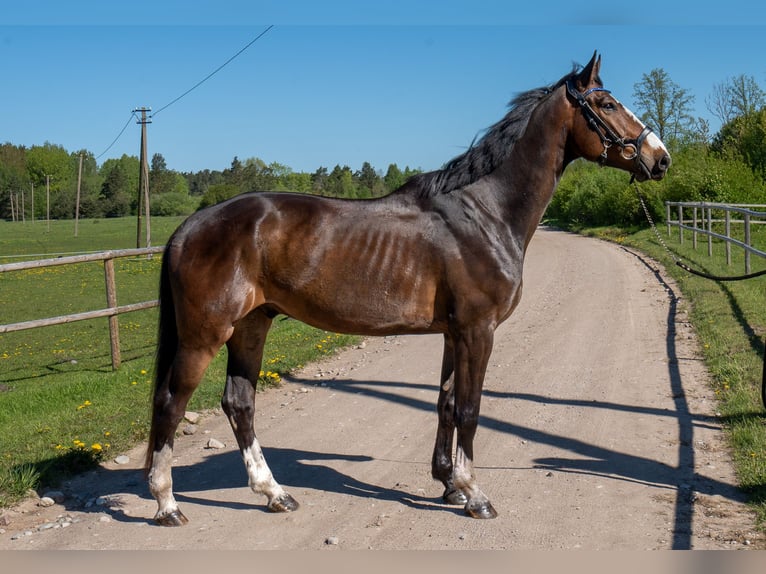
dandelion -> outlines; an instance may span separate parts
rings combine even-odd
[[[102,451],[103,446],[99,443],[95,443],[91,445],[91,449],[94,451],[98,452]]]
[[[146,369],[142,369],[140,372],[141,375],[146,375],[148,371]]]

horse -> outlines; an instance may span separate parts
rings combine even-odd
[[[149,490],[159,505],[154,520],[162,526],[179,526],[189,522],[174,499],[171,467],[174,435],[188,402],[213,357],[226,344],[228,352],[225,384],[221,404],[234,432],[253,493],[265,495],[270,512],[296,511],[300,504],[275,480],[254,432],[255,391],[267,333],[276,315],[284,315],[325,330],[367,336],[403,334],[443,334],[443,355],[436,408],[438,420],[430,474],[444,485],[442,498],[447,505],[462,505],[467,516],[482,519],[497,517],[496,510],[478,484],[474,469],[474,445],[484,378],[496,328],[511,315],[521,299],[524,255],[566,166],[578,157],[623,170],[639,181],[662,179],[671,163],[670,154],[660,139],[604,87],[600,77],[601,57],[596,50],[586,67],[577,66],[555,84],[521,93],[510,103],[508,113],[465,152],[435,171],[417,174],[386,196],[363,201],[284,192],[248,192],[195,213],[179,226],[167,243],[161,264],[159,328],[146,465]]]

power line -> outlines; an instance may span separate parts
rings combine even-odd
[[[192,87],[170,102],[157,110],[151,117],[162,111],[175,103],[187,95],[192,91],[204,83],[240,55],[269,31],[274,25],[269,26],[225,62]],[[125,124],[114,139],[105,150],[94,158],[97,160],[108,152],[115,144],[123,134],[132,120],[137,116],[134,109]]]
[[[152,117],[169,107],[187,95],[192,91],[204,83],[241,54],[253,44],[266,34],[274,25],[270,25],[251,41],[226,61],[207,76],[189,89],[173,100],[160,108],[153,113]]]
[[[109,145],[102,153],[95,157],[95,160],[97,160],[109,151],[111,148],[118,140],[120,138],[135,115],[132,111],[131,114],[127,121],[119,133],[115,138]]]

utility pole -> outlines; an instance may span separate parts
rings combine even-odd
[[[50,232],[50,184],[49,186],[50,179],[50,175],[46,173],[46,209],[47,227],[47,231]]]
[[[82,152],[79,155],[79,164],[78,177],[76,197],[76,204],[75,221],[74,236],[77,237],[78,235],[78,230],[79,216],[80,200],[81,184],[82,172],[83,156]]]
[[[147,118],[147,112],[151,112],[151,108],[142,107],[133,109],[133,113],[141,111],[141,117],[137,122],[141,127],[141,142],[140,165],[137,210],[137,223],[136,248],[141,248],[141,217],[142,203],[145,209],[146,225],[146,246],[149,247],[151,242],[150,233],[150,212],[147,149],[146,125],[151,122],[151,117]]]

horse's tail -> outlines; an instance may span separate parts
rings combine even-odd
[[[178,348],[178,336],[175,309],[169,274],[170,252],[171,238],[168,242],[163,253],[160,276],[159,293],[159,312],[157,349],[155,358],[154,381],[151,404],[151,424],[146,453],[145,466],[147,472],[152,466],[156,431],[155,396],[159,388],[166,380],[170,373]]]

